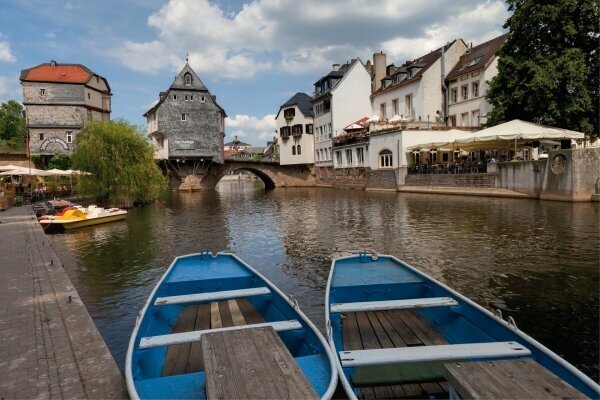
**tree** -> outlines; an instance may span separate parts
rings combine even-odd
[[[25,118],[23,114],[23,106],[15,100],[10,100],[7,102],[0,104],[0,139],[10,140],[16,143],[24,143],[26,137]]]
[[[512,13],[503,27],[511,30],[506,42],[499,52],[498,73],[491,81],[487,97],[493,108],[488,115],[486,126],[493,126],[516,118],[581,131],[597,137],[599,133],[599,108],[600,98],[599,77],[600,69],[598,43],[600,36],[598,25],[600,14],[598,3],[594,0],[553,0],[541,2],[534,0],[506,0]]]
[[[77,136],[75,150],[71,158],[73,168],[91,173],[89,176],[84,175],[79,180],[79,187],[80,193],[95,196],[98,201],[105,201],[126,202],[132,200],[138,202],[146,202],[157,198],[168,183],[153,159],[153,148],[136,127],[124,121],[116,121],[106,122],[94,121],[88,123]]]

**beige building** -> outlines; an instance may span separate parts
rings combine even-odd
[[[23,90],[23,104],[26,110],[27,124],[29,131],[29,144],[31,154],[44,155],[51,155],[65,153],[69,154],[73,151],[76,136],[87,121],[109,121],[111,110],[111,96],[110,87],[106,79],[80,64],[60,64],[54,61],[22,70],[20,79]]]
[[[485,98],[488,88],[488,83],[497,73],[497,64],[498,58],[496,54],[509,35],[505,34],[469,49],[460,58],[458,63],[449,73],[446,79],[449,87],[449,112],[448,125],[452,127],[459,127],[465,129],[478,129],[486,120],[486,115],[492,108]]]

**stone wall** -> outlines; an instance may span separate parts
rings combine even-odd
[[[372,189],[396,189],[397,185],[396,170],[369,170],[367,176],[367,188]]]
[[[422,186],[445,187],[490,188],[494,188],[496,185],[496,174],[408,174],[405,178],[404,184],[408,186]]]
[[[543,183],[546,167],[546,160],[538,160],[540,161],[507,162],[492,164],[488,164],[488,172],[495,172],[497,177],[496,184],[497,188],[505,189],[529,195],[535,198],[539,198]]]
[[[222,127],[220,126],[221,112],[219,108],[215,103],[209,92],[205,92],[190,90],[169,90],[166,98],[157,108],[158,122],[158,130],[164,133],[168,139],[170,158],[185,157],[202,157],[222,163]],[[194,141],[189,149],[180,149],[176,141]],[[182,114],[186,114],[186,121],[182,121]],[[184,100],[187,95],[189,100]]]
[[[77,84],[50,83],[34,82],[22,82],[23,90],[23,100],[24,104],[31,103],[41,104],[46,103],[69,103],[80,104],[84,103],[84,86]],[[44,89],[44,95],[40,94],[40,89]]]
[[[562,150],[550,151],[543,177],[540,198],[550,200],[575,201],[591,201],[594,196],[596,190],[596,186],[600,177],[600,148],[586,148],[582,149]]]

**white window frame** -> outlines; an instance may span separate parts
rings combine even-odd
[[[474,81],[476,82],[472,82],[471,86],[472,88],[472,97],[474,98],[479,97],[479,81]]]
[[[181,121],[187,121],[187,114],[183,113],[181,115]]]
[[[340,150],[336,150],[335,154],[336,156],[336,166],[338,167],[342,167],[343,163],[342,156],[342,151]]]
[[[379,167],[382,168],[393,168],[393,154],[392,150],[384,149],[379,152],[378,158],[379,160]]]
[[[360,166],[364,165],[364,148],[362,147],[358,148],[356,148],[357,160],[357,165]]]
[[[66,131],[66,142],[68,143],[72,143],[73,141],[73,131]]]
[[[466,85],[462,85],[461,88],[461,100],[463,101],[468,100],[468,86]]]
[[[346,149],[345,152],[345,166],[348,167],[352,167],[353,165],[353,149]]]
[[[409,116],[413,117],[413,109],[412,111],[413,105],[413,95],[412,93],[405,95],[405,105],[406,115]]]
[[[46,89],[44,88],[40,88],[39,91],[39,95],[41,96],[45,96],[46,92]]]
[[[190,74],[186,74],[185,77],[185,84],[186,86],[190,86],[192,81],[191,76]]]

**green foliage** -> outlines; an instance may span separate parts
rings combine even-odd
[[[57,169],[66,170],[71,169],[71,157],[68,155],[57,154],[52,156],[51,157],[48,161],[47,165],[48,169],[52,169],[56,168]]]
[[[487,119],[486,126],[493,126],[516,118],[584,132],[594,136],[599,134],[599,112],[600,95],[599,78],[600,68],[598,46],[600,35],[598,25],[600,13],[596,0],[556,0],[541,2],[534,0],[506,0],[512,13],[503,27],[511,29],[509,38],[499,53],[498,74],[490,83],[487,100],[494,106]]]
[[[10,100],[7,102],[0,104],[0,138],[15,143],[24,143],[26,137],[25,118],[23,115],[23,106],[15,100]]]
[[[262,159],[262,155],[258,153],[256,153],[252,155],[251,160],[254,161],[261,161]]]
[[[94,174],[79,178],[79,193],[95,196],[98,201],[106,200],[123,201],[133,200],[139,202],[144,202],[156,199],[168,183],[153,159],[153,148],[136,128],[124,121],[118,121],[104,122],[94,121],[88,123],[77,136],[75,150],[71,159],[73,168]]]

